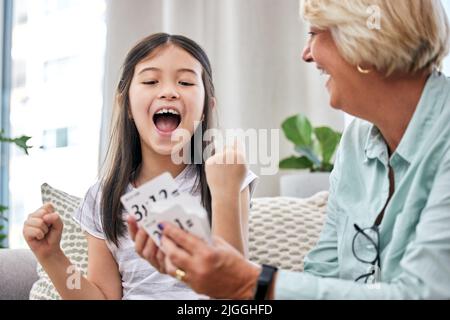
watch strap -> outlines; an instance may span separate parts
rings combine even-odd
[[[257,286],[254,297],[255,300],[265,300],[267,296],[268,290],[273,280],[274,275],[278,269],[278,268],[269,265],[263,264],[262,267],[258,280]]]

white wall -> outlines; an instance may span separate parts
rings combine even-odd
[[[306,65],[300,58],[307,34],[306,26],[300,21],[298,10],[298,0],[231,0],[221,1],[199,0],[110,0],[108,4],[108,36],[105,93],[105,118],[109,118],[114,90],[119,76],[119,67],[128,49],[141,37],[156,32],[166,32],[187,35],[204,47],[211,60],[218,101],[220,123],[223,128],[238,128],[273,129],[280,128],[282,121],[289,116],[301,112],[307,114],[316,125],[330,125],[338,129],[344,128],[344,114],[332,110],[328,105],[328,96],[324,87],[324,81],[313,65]],[[257,197],[278,195],[278,175],[274,176],[262,176],[256,193]],[[294,151],[281,132],[280,139],[280,156],[274,157],[274,161],[289,155]],[[259,175],[260,167],[256,165],[251,168]]]

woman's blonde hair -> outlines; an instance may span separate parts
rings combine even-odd
[[[355,66],[362,64],[369,65],[389,76],[394,72],[411,73],[440,69],[443,61],[449,52],[450,42],[450,28],[447,16],[440,0],[301,0],[300,10],[303,18],[313,26],[322,29],[329,29],[340,52],[346,61]]]

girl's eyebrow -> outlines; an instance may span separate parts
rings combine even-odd
[[[177,73],[187,72],[192,73],[197,76],[198,76],[198,74],[195,70],[187,68],[181,68],[183,69],[179,69],[178,68]]]
[[[137,74],[141,74],[148,71],[162,72],[162,70],[158,68],[154,67],[147,67],[143,69]],[[187,68],[182,68],[180,69],[179,69],[175,72],[180,73],[187,72],[192,73],[197,76],[198,76],[198,74],[195,70]]]
[[[158,68],[152,67],[147,67],[145,68],[138,72],[140,73],[137,74],[141,74],[148,71],[152,71],[161,72],[162,70]]]

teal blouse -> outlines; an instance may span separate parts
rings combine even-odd
[[[359,119],[353,121],[344,133],[335,164],[335,168],[330,177],[330,191],[327,218],[317,246],[306,256],[304,273],[297,273],[281,270],[278,274],[275,290],[275,299],[405,299],[450,298],[450,79],[435,71],[430,77],[411,121],[396,151],[389,158],[387,146],[379,131],[374,125]],[[371,265],[357,260],[352,250],[352,243],[356,233],[354,223],[363,229],[373,226],[378,215],[386,204],[389,194],[389,166],[393,169],[395,180],[395,191],[385,211],[384,218],[379,226],[380,244],[380,281],[375,283],[354,282],[358,277],[368,272]]]

